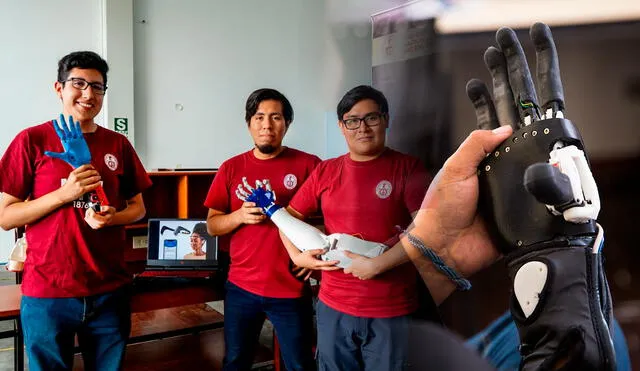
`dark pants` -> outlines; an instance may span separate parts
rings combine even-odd
[[[227,291],[224,303],[224,321],[225,356],[223,363],[223,370],[249,370],[252,365],[260,332],[266,316],[273,324],[277,338],[279,342],[286,369],[290,371],[305,370],[311,370],[315,368],[312,354],[312,316],[311,302],[309,297],[291,299],[271,298],[259,296],[242,289],[228,281],[226,287]]]
[[[339,370],[344,371],[377,370],[392,371],[405,369],[407,356],[406,339],[411,318],[409,315],[389,318],[374,318],[356,317],[337,311],[318,301],[316,312],[317,320],[317,356],[319,371],[328,371]]]
[[[21,302],[21,318],[30,371],[47,370],[72,370],[74,354],[74,339],[77,335],[86,370],[121,370],[126,344],[129,336],[131,324],[130,297],[129,287],[124,287],[112,292],[88,297],[70,298],[38,298],[23,296]]]

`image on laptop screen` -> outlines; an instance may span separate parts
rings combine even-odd
[[[211,236],[207,233],[206,220],[194,219],[176,219],[149,219],[148,232],[148,253],[147,266],[168,269],[175,268],[179,269],[190,268],[213,268],[217,266],[217,237]]]

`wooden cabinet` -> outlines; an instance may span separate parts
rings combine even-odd
[[[200,171],[161,171],[149,172],[153,185],[143,193],[143,197],[146,209],[146,217],[138,222],[125,227],[127,232],[127,243],[126,260],[129,262],[146,261],[147,248],[133,248],[133,236],[145,236],[147,232],[147,222],[149,218],[206,218],[208,210],[203,204],[216,172],[215,170],[204,170]]]

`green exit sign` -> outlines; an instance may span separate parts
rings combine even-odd
[[[124,134],[122,135],[128,136],[128,118],[114,118],[114,130],[119,133]]]

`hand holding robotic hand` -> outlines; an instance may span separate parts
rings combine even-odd
[[[321,249],[327,251],[319,257],[324,261],[340,261],[335,265],[341,268],[346,268],[350,266],[352,260],[345,255],[343,251],[348,251],[371,258],[381,255],[387,248],[385,244],[366,241],[350,235],[341,233],[335,233],[327,236],[312,226],[292,216],[281,206],[275,203],[276,197],[268,179],[256,181],[255,188],[250,186],[244,177],[243,184],[239,184],[236,190],[236,196],[243,201],[254,202],[274,223],[300,251]]]
[[[74,122],[73,117],[70,115],[68,124],[63,114],[60,114],[60,124],[56,119],[52,120],[54,129],[61,141],[64,151],[60,153],[57,152],[45,151],[44,154],[49,157],[61,159],[71,165],[74,169],[86,164],[91,164],[91,154],[81,129],[79,121]],[[93,203],[92,208],[98,214],[101,209],[101,205],[106,206],[110,206],[102,186],[95,189],[97,202]]]
[[[539,103],[523,49],[513,30],[504,27],[497,31],[496,38],[499,48],[489,46],[484,56],[485,63],[492,75],[494,95],[493,101],[484,83],[475,79],[467,83],[467,92],[475,108],[479,128],[491,130],[505,124],[513,126],[513,134],[486,157],[478,169],[480,192],[479,208],[496,244],[505,256],[513,286],[511,309],[521,337],[522,370],[615,370],[615,358],[610,333],[612,309],[608,286],[602,265],[602,228],[595,223],[600,205],[598,193],[584,150],[584,144],[577,128],[564,117],[564,97],[555,45],[548,25],[537,23],[531,27],[530,36],[536,49],[538,86],[540,94]]]

